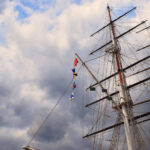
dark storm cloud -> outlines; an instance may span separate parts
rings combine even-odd
[[[43,75],[41,78],[41,80],[39,84],[40,84],[41,88],[43,88],[48,92],[46,93],[50,96],[49,97],[53,96],[54,97],[58,97],[66,87],[69,82],[70,79],[71,81],[71,78],[63,68],[61,68],[62,66],[60,65],[60,68],[57,70],[53,69],[55,70],[50,70],[49,68],[49,72],[48,72],[44,74]]]
[[[7,99],[6,98],[4,99],[0,99],[4,101],[2,102],[1,100],[0,121],[0,126],[3,127],[10,127],[19,128],[23,128],[30,124],[32,119],[33,114],[32,111],[32,107],[30,106],[29,108],[29,104],[28,104],[23,101],[21,101],[20,105],[19,103],[14,105],[14,104],[7,100],[10,99],[12,98],[7,97]],[[14,97],[16,101],[18,99]]]
[[[19,148],[18,146],[18,142],[19,144],[20,142],[17,138],[16,141],[13,137],[8,139],[8,138],[7,136],[4,140],[4,138],[0,139],[0,146],[2,150],[12,150],[10,149],[20,150],[20,147],[22,146],[21,144]],[[9,144],[8,145],[8,143],[9,143]]]
[[[14,125],[13,118],[15,116],[14,113],[14,109],[12,105],[11,101],[10,101],[13,96],[13,94],[17,86],[16,85],[13,89],[13,81],[12,81],[9,79],[8,78],[9,82],[7,81],[8,80],[3,78],[3,80],[1,80],[0,85],[0,100],[1,104],[0,115],[1,120],[0,118],[0,126],[12,126],[13,123]]]
[[[69,122],[67,126],[67,130],[65,131],[65,135],[61,138],[57,138],[57,140],[53,141],[54,140],[50,141],[44,142],[44,144],[42,144],[38,147],[41,149],[49,149],[50,146],[52,148],[50,149],[56,150],[60,149],[63,150],[68,149],[75,150],[80,148],[78,147],[83,148],[82,142],[81,138],[82,140],[82,133],[81,126],[79,126],[78,122],[77,124],[70,122]],[[51,133],[50,131],[49,134]],[[60,126],[61,128],[61,125]],[[59,133],[58,134],[59,136]],[[40,144],[40,141],[39,142]]]
[[[11,94],[11,90],[10,87],[0,83],[0,97],[4,97]]]
[[[59,110],[58,112],[56,109],[55,114],[54,116],[52,113],[52,115],[42,127],[37,136],[35,140],[39,141],[40,142],[56,142],[62,139],[64,136],[67,130],[68,120],[68,114],[66,114],[70,112],[66,112],[63,110],[62,109],[63,113]],[[29,131],[28,133],[31,137],[35,132],[36,131],[35,129],[35,125],[39,127],[41,124],[41,123],[38,119],[38,122],[34,122],[33,126],[32,127]],[[44,119],[43,117],[42,121]]]
[[[20,102],[19,102],[15,105],[12,106],[12,107],[14,111],[14,116],[18,118],[18,119],[15,123],[14,121],[14,125],[12,126],[20,128],[24,128],[31,124],[32,121],[34,117],[36,111],[37,111],[33,105],[26,101],[27,100],[21,99],[20,98]],[[32,99],[31,100],[32,102]]]
[[[38,135],[37,138],[38,140],[48,142],[54,142],[59,140],[63,138],[66,132],[67,126],[67,118],[65,116],[57,117],[57,115],[52,119],[51,117],[50,121],[49,121],[46,123],[44,128],[42,129],[41,130]]]
[[[24,128],[31,124],[32,121],[34,117],[37,113],[39,107],[41,107],[42,110],[43,108],[42,106],[36,105],[31,101],[34,100],[30,97],[25,97],[20,95],[22,87],[22,82],[18,80],[16,81],[15,79],[11,79],[11,75],[10,78],[4,78],[4,76],[2,81],[1,79],[0,86],[0,104],[1,102],[0,110],[0,126],[3,127],[9,127],[20,128]]]
[[[22,146],[24,143],[24,137],[18,136],[20,137],[15,136],[17,135],[17,133],[13,135],[11,129],[10,131],[8,127],[5,132],[1,132],[0,137],[0,149],[3,150],[20,150]]]

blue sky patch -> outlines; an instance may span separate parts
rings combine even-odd
[[[128,11],[135,7],[135,6],[131,4],[129,7],[121,7],[121,8],[117,10],[113,10],[113,8],[111,8],[116,15],[118,16],[122,15]],[[125,15],[130,18],[136,17],[136,10],[131,11],[129,14]]]
[[[26,13],[26,12],[21,6],[17,5],[15,8],[15,11],[18,11],[18,15],[17,19],[22,20],[20,19],[24,19],[30,16]]]
[[[71,3],[74,3],[79,5],[80,3],[81,5],[81,0],[71,0]]]
[[[34,2],[32,2],[29,0],[20,0],[20,3],[26,7],[28,7],[34,10],[37,10],[41,7]]]
[[[34,11],[44,11],[48,9],[50,7],[54,7],[56,2],[55,0],[31,0],[33,1],[29,0],[24,1],[26,0],[20,0],[20,3],[26,7],[27,7],[33,10]]]

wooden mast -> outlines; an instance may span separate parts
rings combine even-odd
[[[91,35],[92,36],[109,26],[111,30],[111,33],[112,39],[108,42],[97,49],[91,52],[90,54],[92,54],[111,44],[111,46],[109,47],[107,52],[111,51],[115,60],[116,67],[117,69],[115,73],[111,75],[100,81],[98,81],[98,80],[88,67],[77,54],[76,55],[81,62],[91,75],[93,77],[92,78],[97,82],[89,87],[92,87],[98,85],[101,87],[102,91],[105,90],[105,96],[98,100],[86,105],[85,107],[87,107],[101,101],[105,99],[111,100],[113,105],[114,104],[115,104],[113,108],[118,110],[121,115],[122,115],[123,122],[118,123],[95,132],[88,134],[82,138],[85,138],[91,136],[115,127],[117,126],[124,125],[125,129],[126,140],[127,142],[128,150],[135,150],[136,146],[135,144],[137,142],[134,138],[135,135],[133,133],[136,131],[139,136],[141,136],[138,129],[136,125],[137,124],[148,121],[150,120],[148,119],[142,121],[136,122],[137,119],[150,115],[150,112],[148,112],[139,116],[133,116],[132,107],[140,104],[149,102],[150,100],[149,99],[141,102],[133,104],[129,91],[129,89],[137,85],[147,81],[150,80],[150,77],[135,83],[131,85],[127,86],[126,79],[124,72],[128,69],[132,67],[145,60],[150,58],[150,56],[148,56],[130,65],[125,68],[122,67],[121,57],[120,52],[121,48],[119,46],[118,39],[125,35],[136,28],[145,23],[147,21],[143,21],[137,25],[133,27],[127,31],[118,36],[116,36],[114,22],[121,18],[123,16],[135,9],[135,8],[132,9],[126,13],[114,20],[112,20],[109,5],[107,8],[110,22],[105,26]],[[119,89],[112,93],[110,93],[103,87],[102,82],[116,75],[119,75],[119,79],[120,83],[119,85]],[[120,97],[118,103],[117,103],[113,100],[113,96],[117,94],[119,94]],[[133,129],[131,125],[135,125],[135,129]]]
[[[114,38],[117,39],[118,39],[130,32],[138,27],[146,22],[146,21],[147,20],[143,21],[137,25],[133,27],[127,31],[126,31],[120,35]],[[106,46],[112,43],[112,40],[110,40],[110,41],[98,48],[90,53],[90,55],[100,50]],[[113,22],[112,21],[112,23],[113,23]]]
[[[129,122],[129,115],[131,115],[132,111],[128,109],[131,109],[131,107],[127,108],[127,103],[131,102],[129,93],[126,89],[126,86],[127,88],[124,72],[122,70],[122,66],[120,54],[120,50],[117,39],[116,40],[115,28],[113,23],[112,20],[109,6],[107,6],[108,12],[110,23],[112,39],[114,47],[114,54],[116,61],[117,69],[119,76],[120,83],[119,88],[120,102],[123,115],[122,116],[124,123],[126,138],[127,142],[128,150],[134,150],[134,146],[132,140],[132,135]],[[132,115],[133,117],[133,114]]]

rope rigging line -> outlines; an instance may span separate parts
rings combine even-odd
[[[97,113],[96,117],[97,116],[95,124],[95,130],[97,130],[99,125],[100,125],[100,120],[102,115],[101,110],[101,106],[99,102],[98,106],[98,110]],[[93,145],[95,148],[96,150],[96,147],[100,144],[98,143],[99,139],[98,140],[99,136],[98,134],[94,136],[95,140],[94,138],[95,142],[95,144]],[[93,125],[93,130],[94,128],[94,123]]]
[[[109,150],[112,150],[117,149],[118,150],[118,145],[119,145],[118,141],[119,143],[120,130],[121,126],[117,127],[116,126],[113,130],[112,136],[112,140],[109,146]],[[120,122],[121,118],[121,114],[118,113],[116,119],[115,123],[116,123]]]
[[[97,114],[97,119],[94,117],[94,112],[93,112],[93,118],[91,118],[92,120],[91,121],[93,125],[92,125],[92,128],[90,129],[90,133],[94,129],[94,126],[97,129],[98,120],[100,119],[99,117],[101,117],[99,116],[100,115],[100,113],[98,108],[98,112],[96,113]],[[98,141],[98,135],[96,135],[94,136],[92,141],[93,144],[91,145],[93,150],[95,150],[98,144],[97,142]],[[99,95],[99,93],[97,92],[97,90],[95,91],[96,92],[95,94],[98,94]],[[98,66],[100,66],[100,61]],[[98,76],[98,72],[97,72],[97,76]],[[95,122],[95,119],[96,119],[96,122]],[[99,105],[99,107],[101,106]],[[95,112],[96,110],[94,110]],[[99,70],[99,69],[98,69]],[[96,96],[96,95],[95,95]],[[95,118],[95,119],[94,118]],[[99,119],[98,118],[99,118]]]
[[[72,118],[71,119],[72,114],[71,113],[72,113],[72,109],[73,101],[71,101],[69,111],[70,113],[68,113],[68,118],[67,127],[69,127],[70,121]],[[69,150],[69,134],[67,137],[66,145],[66,149]],[[67,143],[67,141],[68,141],[68,142]]]
[[[134,127],[133,125],[133,133],[134,131],[136,136],[137,134],[136,139],[137,137],[137,145],[136,143],[137,147],[138,148],[140,149],[140,147],[144,150],[148,150],[147,146],[140,131],[137,125],[136,126],[137,123],[134,119],[133,123]],[[131,123],[132,123],[132,122],[131,121]]]
[[[85,68],[84,67],[82,68],[83,72],[82,70],[83,73],[81,81],[82,79],[82,93],[83,91],[82,98],[82,136],[83,138],[84,134],[84,130],[85,124],[84,123],[85,119],[84,121],[85,117],[85,112],[84,112],[85,98],[84,90],[85,82]],[[82,145],[82,149],[84,149],[84,139],[82,138]]]
[[[150,137],[148,133],[146,132],[145,131],[141,125],[139,123],[138,127],[139,126],[141,130],[149,141],[150,141]]]
[[[106,55],[105,53],[104,55],[103,55],[90,59],[84,62],[86,63],[100,58]]]
[[[72,83],[73,79],[72,79],[67,86],[62,94],[58,99],[56,103],[52,109],[50,110],[49,111],[46,117],[43,121],[39,127],[33,135],[32,137],[27,144],[28,145],[30,145],[37,135],[40,130],[48,119],[50,117],[57,106],[61,101],[64,96]],[[78,72],[79,72],[82,66],[82,64],[78,70]]]
[[[103,66],[106,70],[106,72],[103,72],[104,77],[106,74],[107,76],[107,71],[108,67],[106,66],[109,65],[105,63],[106,55],[104,58],[104,65]],[[101,139],[102,139],[100,145],[99,143],[100,148],[103,148],[103,145],[101,143],[102,143],[104,139],[104,135],[102,133]],[[105,114],[107,110],[107,104],[105,104],[104,109],[103,108],[104,114]],[[115,139],[117,143],[116,144],[117,146],[115,147],[118,147],[119,137],[114,137],[117,139]],[[106,121],[104,117],[105,117],[105,116],[101,119],[103,120],[102,125],[103,126],[104,126]],[[96,139],[98,136],[97,135],[93,137],[96,138],[94,139],[94,143],[97,144],[96,141]],[[96,123],[96,129],[97,127],[97,123],[98,125],[99,118],[97,118]],[[138,130],[138,128],[134,131],[138,131],[138,132],[136,136],[140,135],[140,133]],[[129,116],[129,119],[132,121],[131,117],[133,116]],[[127,64],[125,60],[123,60],[125,65],[126,64]],[[109,85],[108,89],[109,89],[111,84],[110,83],[109,81]],[[127,105],[129,111],[130,108],[128,103],[128,107]],[[132,50],[130,50],[132,54],[134,54]],[[117,131],[119,135],[120,133],[119,129],[118,131]],[[93,146],[93,149],[96,148],[96,145],[94,148],[94,144]],[[106,85],[105,83],[107,82],[104,83],[106,87]],[[97,117],[99,115],[98,113]],[[92,129],[94,128],[93,126]],[[132,123],[134,123],[133,121]]]
[[[101,127],[104,128],[104,127],[106,123],[106,115],[105,115],[107,111],[108,104],[109,103],[105,102],[103,104],[104,109],[103,107],[103,110],[98,110],[101,112],[98,112],[100,116],[97,117],[96,126],[97,129],[99,122],[101,118],[101,114],[103,111],[103,115]],[[107,61],[109,58],[109,54],[108,54],[104,57],[103,64],[103,69],[101,69],[106,71],[103,71],[103,76],[102,74],[103,77],[107,75],[108,71],[108,61]],[[100,139],[101,139],[99,143],[97,143],[99,148],[99,149],[103,149],[104,134],[103,132],[100,136],[99,134]],[[106,82],[104,86],[106,87]]]
[[[129,50],[135,55],[132,50],[131,48],[134,46],[131,46],[131,42],[130,44],[127,40],[126,41],[124,37],[123,41],[124,39],[124,43],[126,43]],[[124,64],[128,65],[127,64],[123,58],[122,59],[124,63]],[[144,64],[140,64],[141,67],[144,68]],[[137,75],[134,76],[137,78],[138,82],[139,80],[139,79]],[[134,68],[130,68],[131,71],[134,71]],[[138,99],[139,96],[138,95],[136,99]],[[144,83],[143,85],[145,85]],[[127,55],[127,54],[126,53],[126,55]],[[137,57],[136,56],[136,58],[137,58]]]

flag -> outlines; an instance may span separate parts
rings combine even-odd
[[[77,75],[76,71],[75,73],[75,68],[72,69],[73,75],[73,77],[76,77]]]
[[[72,72],[75,73],[75,68],[74,69],[73,67]]]
[[[72,69],[73,75],[73,77],[76,77],[78,75],[75,70],[75,68]]]
[[[78,60],[79,59],[75,58],[74,63],[74,67],[76,67],[78,62]]]
[[[77,73],[73,73],[73,77],[76,77],[77,75]]]
[[[74,92],[72,92],[69,99],[72,100],[74,99]]]
[[[76,88],[76,85],[74,80],[72,86],[73,89]]]

